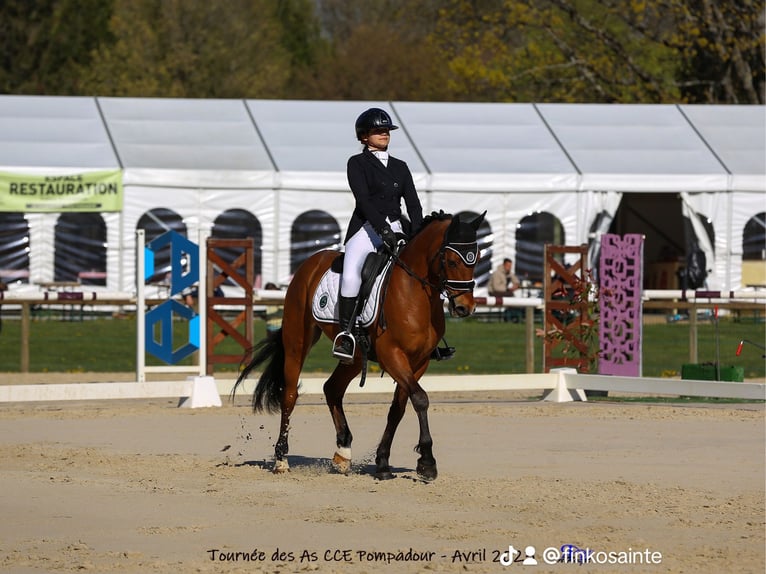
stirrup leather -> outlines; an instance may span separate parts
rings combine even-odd
[[[337,334],[333,342],[333,349],[332,353],[333,357],[345,363],[351,363],[353,362],[356,349],[356,341],[354,336],[348,331],[342,331]],[[341,342],[346,340],[351,342],[351,351],[348,355],[340,346]]]

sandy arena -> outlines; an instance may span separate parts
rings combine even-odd
[[[372,478],[374,450],[385,423],[391,386],[389,380],[369,380],[387,394],[348,396],[347,413],[354,437],[354,469],[349,477],[333,473],[329,461],[334,449],[334,429],[321,396],[302,396],[292,420],[290,474],[277,476],[269,471],[278,417],[251,414],[248,395],[222,408],[178,409],[176,400],[9,404],[0,409],[0,488],[4,518],[0,526],[0,572],[240,572],[244,573],[333,572],[498,572],[524,570],[522,561],[505,565],[510,545],[538,564],[528,572],[764,573],[765,566],[765,437],[763,404],[690,406],[686,405],[597,403],[555,404],[528,400],[534,393],[432,393],[430,417],[440,475],[434,483],[423,483],[415,477],[417,424],[410,408],[399,430],[391,459],[398,477],[381,483]],[[589,565],[555,563],[555,551],[568,543],[591,551]]]

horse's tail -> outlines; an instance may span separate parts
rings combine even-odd
[[[255,412],[261,412],[265,409],[269,413],[275,413],[280,411],[282,397],[285,386],[284,372],[285,352],[282,336],[282,328],[277,331],[269,334],[252,348],[253,358],[242,369],[231,393],[233,398],[237,388],[249,375],[259,365],[266,363],[260,377],[253,395],[252,405]]]

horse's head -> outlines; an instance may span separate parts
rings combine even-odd
[[[454,217],[447,228],[439,254],[440,260],[440,287],[443,293],[447,296],[450,315],[454,317],[465,317],[471,315],[475,308],[475,303],[473,293],[475,282],[473,277],[475,266],[478,260],[478,252],[477,231],[485,216],[487,211],[469,221],[465,221],[459,217]]]

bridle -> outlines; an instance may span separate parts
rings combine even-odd
[[[446,261],[446,254],[448,250],[456,253],[467,267],[474,268],[478,259],[478,242],[448,242],[445,231],[445,237],[438,252],[433,255],[428,263],[429,270],[438,256],[439,258],[439,284],[434,284],[420,276],[398,257],[398,252],[390,254],[394,261],[399,266],[410,276],[418,281],[424,286],[438,291],[443,297],[449,301],[450,305],[454,305],[454,299],[468,292],[472,292],[475,286],[475,280],[462,280],[450,279],[447,274]]]

